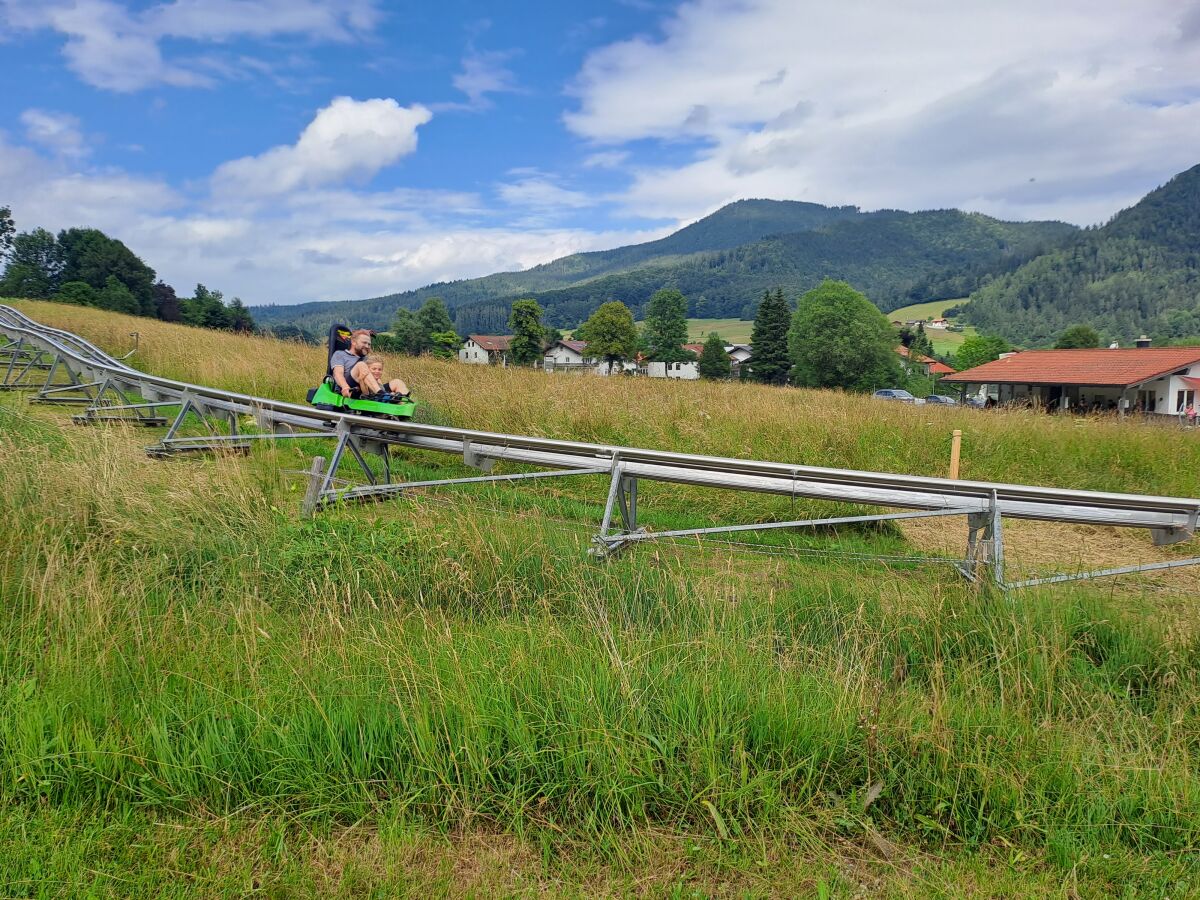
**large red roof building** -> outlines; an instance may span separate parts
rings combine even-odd
[[[1111,409],[1173,415],[1195,401],[1200,384],[1200,347],[1168,348],[1139,347],[1134,349],[1031,350],[1008,355],[997,360],[944,377],[941,383],[962,385],[967,393],[984,393],[998,403],[1025,401],[1041,406],[1080,410]]]

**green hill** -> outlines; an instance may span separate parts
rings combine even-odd
[[[1138,204],[1117,214],[1106,226],[1080,233],[1074,240],[990,281],[972,294],[966,316],[979,330],[999,334],[1012,341],[1034,346],[1050,344],[1069,324],[1086,323],[1098,329],[1105,340],[1130,341],[1144,333],[1163,341],[1200,335],[1200,166],[1195,166],[1146,196]]]
[[[294,324],[319,333],[334,319],[350,320],[371,327],[386,327],[398,307],[418,307],[428,296],[441,296],[453,311],[459,332],[503,330],[512,299],[535,296],[547,310],[547,321],[565,328],[577,324],[603,301],[617,298],[638,309],[655,290],[668,285],[681,289],[691,302],[690,313],[697,318],[750,316],[764,289],[780,286],[792,294],[808,289],[827,277],[848,280],[887,310],[913,301],[912,287],[942,270],[1001,266],[1006,260],[1024,261],[1072,236],[1077,229],[1061,222],[1005,223],[982,215],[946,210],[913,213],[891,210],[864,213],[853,207],[830,207],[791,201],[749,200],[736,202],[661,240],[604,251],[572,255],[522,272],[499,273],[481,278],[432,285],[413,291],[360,301],[257,307],[252,311],[256,321],[267,326]]]

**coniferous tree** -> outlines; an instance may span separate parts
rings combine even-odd
[[[519,365],[529,365],[542,357],[544,344],[545,330],[541,323],[542,309],[535,299],[524,299],[514,301],[507,326],[513,335],[510,345],[510,354],[513,362]]]
[[[757,312],[751,338],[751,377],[759,383],[778,385],[786,384],[791,363],[788,352],[788,332],[791,322],[791,313],[781,289],[765,292]]]
[[[716,332],[711,332],[705,340],[698,364],[698,371],[702,378],[715,380],[729,378],[731,373],[731,360],[724,348],[724,342]]]

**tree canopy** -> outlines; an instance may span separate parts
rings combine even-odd
[[[514,302],[508,322],[508,327],[513,335],[510,345],[510,354],[513,362],[519,365],[528,365],[541,358],[543,351],[543,342],[545,338],[545,330],[541,322],[543,310],[536,300],[524,299]]]
[[[788,348],[792,366],[792,383],[802,386],[866,391],[897,385],[902,375],[899,357],[895,351],[896,335],[886,317],[863,295],[844,282],[828,281],[801,296],[788,333]]]
[[[15,231],[15,224],[11,214],[11,209],[7,206],[0,206],[0,262],[5,261],[12,248]]]
[[[649,300],[645,314],[644,335],[650,359],[670,363],[695,359],[694,354],[682,346],[687,340],[687,300],[679,290],[663,288],[655,292]]]
[[[779,385],[786,384],[790,365],[788,346],[788,331],[791,320],[791,313],[781,288],[765,292],[757,311],[751,337],[751,373],[753,380],[761,383]]]
[[[588,354],[607,360],[611,372],[613,363],[633,357],[637,352],[638,334],[631,311],[621,301],[610,301],[601,305],[576,332],[576,336],[588,342]]]
[[[731,371],[731,360],[724,348],[724,342],[718,333],[712,331],[707,337],[703,345],[698,364],[698,370],[701,377],[710,380],[726,379],[730,377]]]
[[[973,335],[966,338],[955,353],[955,368],[960,371],[978,366],[997,359],[1001,353],[1008,352],[1010,348],[1007,342],[1002,338],[994,336],[980,335]]]
[[[1088,349],[1100,347],[1101,339],[1099,333],[1089,325],[1083,324],[1076,324],[1065,329],[1054,346],[1055,349]]]

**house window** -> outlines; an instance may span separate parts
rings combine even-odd
[[[1177,393],[1177,411],[1183,411],[1189,405],[1193,405],[1195,398],[1195,390],[1179,390]]]

